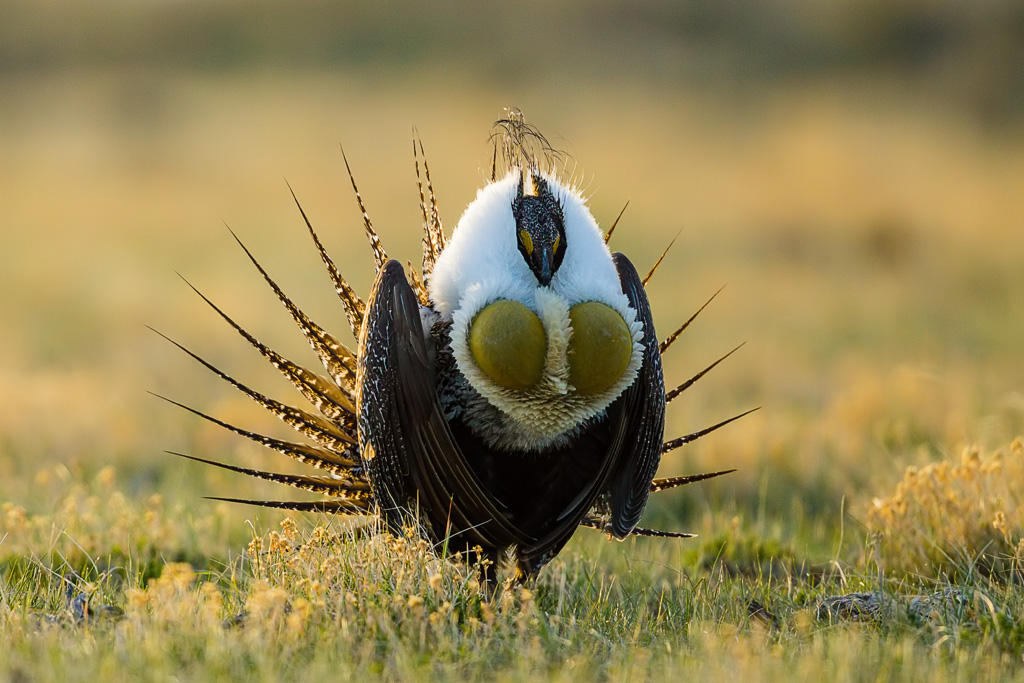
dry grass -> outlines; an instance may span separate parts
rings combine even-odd
[[[919,617],[908,616],[909,584],[890,585],[857,575],[855,566],[811,581],[797,576],[774,581],[770,574],[730,577],[716,561],[703,569],[685,562],[667,565],[664,549],[644,552],[650,560],[619,567],[594,551],[565,553],[529,586],[484,588],[472,563],[446,562],[416,540],[368,534],[331,519],[315,526],[285,518],[278,530],[252,537],[245,556],[197,570],[192,563],[168,562],[148,579],[136,569],[114,568],[99,573],[87,564],[77,573],[66,563],[39,558],[13,572],[15,553],[4,556],[5,579],[0,596],[0,632],[6,645],[0,663],[6,675],[58,680],[138,680],[251,678],[293,680],[331,676],[336,678],[537,680],[660,680],[686,671],[716,681],[738,676],[755,680],[831,676],[841,680],[1018,680],[1022,673],[1016,665],[1024,631],[1012,618],[1023,606],[1020,595],[1006,587],[970,585],[960,588],[954,608],[937,607]],[[890,608],[876,620],[835,621],[819,618],[818,602],[826,596],[855,590],[882,591]],[[751,600],[762,606],[754,615]]]
[[[359,67],[337,62],[311,69],[288,66],[207,69],[124,66],[114,57],[0,71],[0,231],[0,640],[0,680],[426,678],[665,680],[685,675],[716,680],[1022,680],[1024,639],[1019,571],[1023,493],[1019,438],[1024,432],[1024,192],[1024,133],[1009,111],[997,126],[973,117],[941,83],[956,73],[956,54],[926,73],[896,68],[777,71],[715,85],[675,74],[683,45],[657,22],[658,38],[633,55],[582,67],[571,43],[553,74],[532,74],[533,65],[443,69],[444,60]],[[293,393],[175,278],[178,270],[259,337],[302,363],[310,360],[303,341],[218,223],[223,218],[236,229],[290,294],[327,330],[347,327],[282,181],[287,176],[342,270],[363,293],[373,276],[336,142],[343,142],[375,223],[392,254],[415,259],[420,225],[409,144],[413,124],[424,139],[445,224],[450,228],[487,173],[489,122],[513,103],[572,155],[597,219],[606,226],[631,201],[613,243],[645,270],[682,226],[683,233],[648,289],[662,337],[725,283],[728,287],[667,355],[668,381],[681,382],[742,340],[748,344],[670,407],[668,436],[690,432],[758,404],[762,410],[664,459],[662,475],[737,466],[733,475],[668,495],[651,505],[644,524],[697,531],[694,541],[633,540],[613,545],[583,530],[533,584],[487,595],[470,564],[443,562],[414,540],[356,535],[348,520],[282,517],[203,501],[200,496],[279,497],[268,485],[166,456],[165,448],[267,469],[280,469],[279,459],[146,395],[152,389],[239,424],[267,428],[266,416],[143,328],[154,324],[266,393],[287,399]],[[877,620],[819,621],[816,608],[826,597],[857,592],[889,606]],[[955,608],[911,613],[911,598],[953,591]],[[970,79],[983,92],[1012,94],[1013,73]],[[727,64],[729,52],[701,51],[686,58],[687,69]],[[615,37],[619,22],[609,3],[588,26]],[[858,26],[836,18],[816,36],[845,41]],[[988,37],[997,8],[971,21],[964,35]],[[87,596],[95,618],[82,620],[79,596]],[[751,616],[751,599],[775,618]],[[850,7],[841,16],[887,15]]]
[[[893,494],[873,499],[867,514],[868,530],[878,537],[877,561],[887,571],[958,580],[970,579],[975,575],[990,576],[999,581],[1021,582],[1024,557],[1024,444],[1019,437],[1006,448],[987,453],[976,447],[963,447],[958,461],[949,459],[908,467]],[[964,571],[968,576],[956,576]]]

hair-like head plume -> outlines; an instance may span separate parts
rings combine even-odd
[[[490,139],[494,146],[491,176],[492,182],[514,170],[528,170],[533,174],[555,171],[556,163],[563,162],[567,155],[562,151],[554,148],[535,126],[526,123],[523,113],[518,108],[505,108],[505,117],[496,121]]]

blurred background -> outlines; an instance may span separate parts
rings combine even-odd
[[[491,123],[514,105],[572,158],[569,164],[604,227],[630,202],[612,243],[645,272],[678,232],[675,245],[648,288],[662,338],[721,287],[726,288],[666,356],[668,382],[677,385],[742,341],[745,346],[669,407],[668,437],[693,431],[757,405],[762,410],[664,459],[662,475],[736,467],[739,473],[661,499],[648,522],[682,521],[708,509],[767,519],[809,515],[838,520],[840,505],[854,514],[908,464],[942,456],[968,441],[996,447],[1024,431],[1024,5],[1012,0],[882,2],[595,2],[450,3],[184,0],[84,1],[4,0],[0,16],[0,498],[30,507],[50,505],[62,486],[114,464],[121,489],[139,497],[159,493],[202,513],[206,494],[283,496],[281,491],[163,454],[166,449],[279,470],[279,459],[148,394],[157,392],[244,425],[285,435],[287,430],[146,327],[169,334],[256,388],[290,401],[295,392],[178,279],[181,273],[263,341],[313,368],[317,360],[223,225],[236,231],[294,300],[323,326],[348,340],[345,319],[285,186],[289,182],[344,273],[364,295],[372,281],[372,263],[338,145],[343,145],[374,223],[392,256],[418,260],[420,221],[411,146],[414,127],[425,144],[444,223],[449,230],[489,173]]]

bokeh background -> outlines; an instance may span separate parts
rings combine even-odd
[[[450,3],[185,0],[88,1],[4,0],[0,15],[0,498],[34,509],[54,504],[62,489],[113,464],[120,489],[142,498],[158,493],[202,515],[207,494],[281,496],[281,491],[165,455],[164,448],[280,470],[279,459],[148,394],[155,391],[242,424],[285,434],[285,429],[148,329],[148,324],[176,338],[258,389],[287,399],[291,388],[187,288],[179,272],[268,344],[313,367],[317,361],[223,225],[232,226],[285,289],[322,325],[347,339],[345,319],[288,193],[287,178],[350,282],[366,293],[373,267],[338,145],[343,144],[370,213],[392,256],[418,259],[420,222],[411,147],[414,126],[426,147],[444,223],[450,230],[489,172],[491,124],[507,106],[516,106],[573,160],[569,164],[604,227],[630,202],[612,243],[645,271],[678,233],[675,245],[648,288],[663,337],[721,287],[726,287],[666,357],[669,383],[681,382],[742,341],[747,345],[671,405],[667,437],[693,431],[755,406],[762,410],[664,459],[663,475],[736,467],[737,474],[664,497],[649,513],[650,523],[686,524],[707,510],[768,521],[810,516],[839,524],[842,507],[856,520],[873,495],[898,479],[904,465],[944,456],[967,442],[998,447],[1024,429],[1024,4],[1014,0],[881,2],[589,2]]]

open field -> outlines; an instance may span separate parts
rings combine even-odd
[[[0,523],[0,680],[289,679],[337,677],[661,680],[685,676],[719,680],[1024,680],[1024,448],[1024,118],[1013,79],[997,69],[1010,56],[943,51],[919,64],[883,53],[871,60],[846,33],[796,28],[807,61],[832,44],[831,67],[793,67],[774,42],[708,42],[680,33],[655,8],[623,25],[606,2],[565,45],[531,35],[522,46],[559,67],[542,72],[495,57],[465,62],[488,38],[487,32],[451,55],[427,38],[336,52],[317,65],[318,33],[299,52],[245,33],[216,61],[197,37],[185,51],[168,48],[198,25],[228,27],[237,8],[156,30],[151,10],[95,4],[56,23],[60,4],[13,4],[33,43],[0,31]],[[438,560],[413,541],[353,534],[353,520],[277,514],[207,501],[202,496],[281,497],[274,487],[166,455],[168,449],[264,469],[284,469],[278,458],[151,396],[151,390],[237,423],[284,435],[270,417],[145,328],[151,324],[267,394],[294,401],[292,390],[179,280],[178,271],[266,343],[304,363],[313,362],[305,343],[222,225],[233,228],[299,305],[340,337],[347,326],[281,176],[291,184],[342,271],[365,294],[373,268],[337,145],[343,144],[373,221],[393,256],[418,258],[420,225],[410,142],[414,125],[424,141],[445,224],[450,230],[490,169],[489,124],[514,104],[570,155],[597,220],[606,227],[630,201],[612,243],[643,270],[679,235],[647,290],[663,337],[725,284],[725,288],[666,356],[667,382],[683,381],[741,342],[747,344],[669,407],[667,437],[683,435],[757,405],[761,410],[663,459],[662,476],[736,467],[737,473],[654,498],[643,525],[694,531],[696,540],[633,539],[614,544],[585,529],[535,582],[485,598],[466,564]],[[822,607],[829,596],[868,593],[872,614]],[[125,20],[122,42],[103,40],[102,9]],[[591,46],[628,38],[637,51],[612,60]],[[295,21],[304,30],[317,23],[311,2]],[[963,22],[966,39],[998,13]],[[349,32],[373,29],[374,20],[359,13]],[[528,5],[547,21],[569,10]]]

